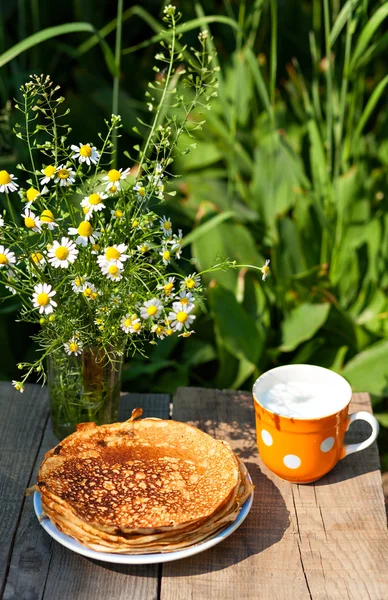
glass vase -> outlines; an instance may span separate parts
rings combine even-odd
[[[94,422],[98,425],[117,421],[117,417],[121,386],[120,382],[123,359],[123,354],[118,352],[109,353],[109,360],[104,350],[95,348],[83,349],[81,354],[77,356],[69,356],[63,351],[52,353],[48,359],[48,384],[52,425],[54,432],[58,438],[62,439],[75,431],[77,423]]]

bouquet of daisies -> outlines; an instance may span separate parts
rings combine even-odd
[[[177,48],[176,22],[179,16],[173,6],[165,8],[165,18],[172,36],[155,58],[166,66],[155,67],[156,76],[151,86],[152,95],[148,92],[151,123],[142,123],[133,129],[142,136],[143,144],[135,147],[137,156],[125,153],[131,162],[129,166],[116,165],[115,141],[122,126],[120,117],[114,114],[106,123],[106,135],[100,135],[98,143],[69,139],[71,131],[63,122],[68,111],[62,108],[64,99],[49,77],[34,75],[21,89],[21,98],[15,105],[23,117],[14,132],[28,147],[30,165],[19,164],[26,186],[19,185],[18,178],[4,170],[0,170],[0,192],[4,195],[6,208],[0,220],[0,277],[11,294],[19,294],[22,303],[21,319],[41,324],[36,337],[42,351],[35,362],[19,364],[25,375],[13,385],[21,392],[28,376],[34,371],[44,378],[44,359],[54,354],[77,356],[87,349],[98,348],[105,361],[124,352],[144,351],[144,342],[156,343],[169,335],[188,336],[192,334],[196,307],[202,292],[200,275],[178,266],[182,255],[182,231],[174,231],[170,218],[155,213],[156,206],[164,201],[170,177],[169,166],[178,152],[177,141],[183,131],[191,136],[203,122],[187,119],[194,109],[208,108],[216,81],[212,60],[206,50],[206,31],[199,34],[200,50]],[[176,91],[183,83],[184,93]]]

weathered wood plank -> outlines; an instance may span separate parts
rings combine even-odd
[[[27,499],[24,507],[13,550],[9,572],[4,594],[4,600],[52,600],[56,598],[75,598],[79,600],[93,600],[97,598],[106,598],[110,600],[151,600],[157,597],[159,582],[159,570],[157,565],[134,567],[110,564],[91,560],[71,552],[53,540],[39,525],[34,512],[31,499]],[[168,418],[169,412],[169,396],[162,394],[149,395],[123,394],[120,402],[119,419],[124,420],[130,417],[133,408],[140,407],[144,409],[144,415]],[[45,453],[58,442],[48,424],[30,483],[35,483],[38,470]]]
[[[29,482],[34,464],[42,439],[43,432],[48,418],[48,408],[46,391],[37,385],[26,385],[23,394],[15,390],[10,383],[0,382],[0,499],[0,598],[3,591],[14,539],[24,501],[24,492]]]
[[[237,392],[183,388],[178,391],[173,403],[173,418],[193,423],[218,438],[227,440],[246,463],[256,486],[254,503],[250,514],[243,526],[223,543],[205,553],[197,555],[188,560],[164,565],[161,592],[161,600],[179,600],[184,597],[199,600],[259,599],[278,598],[282,600],[301,599],[326,600],[368,598],[378,600],[388,597],[388,536],[377,449],[375,444],[367,450],[347,457],[327,476],[315,484],[305,486],[293,485],[279,479],[266,469],[257,455],[251,394]],[[350,410],[371,410],[368,395],[355,395]],[[360,423],[349,434],[354,439],[363,439],[368,435],[367,426]]]

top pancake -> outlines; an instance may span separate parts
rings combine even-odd
[[[83,521],[107,531],[118,531],[122,532],[180,528],[209,517],[229,500],[239,482],[239,470],[237,461],[230,448],[222,442],[216,440],[194,427],[180,422],[154,419],[145,419],[109,425],[82,424],[75,433],[64,440],[54,449],[47,453],[39,472],[38,479],[40,490],[56,497]]]

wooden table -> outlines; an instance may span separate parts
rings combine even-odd
[[[215,437],[227,440],[246,463],[256,487],[252,510],[241,528],[219,546],[185,560],[158,565],[140,566],[113,565],[88,559],[73,553],[52,540],[39,524],[33,511],[32,498],[24,498],[24,489],[36,481],[36,474],[45,452],[57,443],[49,424],[47,391],[35,385],[28,385],[23,395],[13,390],[10,384],[0,383],[1,429],[0,433],[1,463],[0,573],[1,595],[4,600],[187,600],[229,600],[388,599],[388,535],[377,448],[375,444],[366,450],[346,458],[327,476],[314,484],[302,486],[289,484],[272,475],[262,464],[256,450],[253,407],[250,393],[189,388],[178,389],[171,408],[169,395],[160,394],[146,395],[126,394],[122,396],[120,419],[129,418],[132,408],[143,407],[145,416],[170,417],[197,425]],[[368,394],[355,394],[351,410],[371,410]],[[352,430],[352,440],[366,438],[368,426],[361,423]]]

